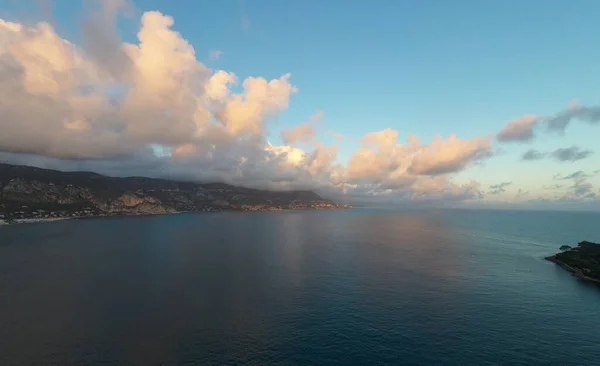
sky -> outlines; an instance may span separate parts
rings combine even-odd
[[[489,2],[470,0],[449,1],[267,0],[179,1],[139,0],[0,0],[0,161],[67,170],[91,170],[116,176],[135,175],[202,181],[221,181],[233,184],[266,189],[312,189],[327,197],[346,202],[519,207],[541,209],[600,209],[600,157],[595,150],[600,132],[599,76],[600,49],[597,45],[599,2],[591,0],[572,2],[542,0]]]

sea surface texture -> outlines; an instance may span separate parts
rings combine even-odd
[[[90,219],[0,227],[0,365],[216,365],[239,364],[263,365],[374,364],[439,365],[600,365],[600,286],[580,281],[542,257],[555,253],[562,244],[573,245],[582,240],[600,241],[600,214],[590,213],[458,210],[404,211],[380,208],[359,208],[350,210],[247,213],[199,213],[144,217]]]

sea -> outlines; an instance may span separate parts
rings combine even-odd
[[[581,281],[543,258],[556,252],[561,245],[575,245],[581,240],[600,241],[600,213],[484,210],[404,210],[396,208],[357,208],[348,210],[245,213],[189,213],[159,216],[86,219],[0,227],[0,365],[487,365],[600,365],[600,285]]]

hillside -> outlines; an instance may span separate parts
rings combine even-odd
[[[561,252],[546,258],[546,259],[556,263],[565,269],[573,273],[580,278],[596,282],[600,282],[600,244],[587,241],[581,241],[577,246],[572,248],[569,246],[565,245],[560,248]]]
[[[139,177],[116,178],[89,172],[64,172],[25,166],[0,164],[0,219],[8,222],[25,219],[41,219],[74,217],[159,214],[192,211],[221,211],[228,210],[251,211],[347,208],[322,198],[312,191],[288,191],[284,192],[260,190],[233,186],[221,183],[206,184]]]

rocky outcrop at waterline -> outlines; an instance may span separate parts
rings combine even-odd
[[[586,280],[600,283],[600,244],[587,241],[582,241],[575,247],[564,245],[560,247],[561,252],[549,257],[546,257],[546,259],[555,263],[566,270],[572,273],[577,277]]]
[[[138,177],[116,178],[89,172],[64,172],[25,166],[0,164],[0,222],[21,222],[28,220],[36,220],[101,216],[142,215],[197,211],[258,211],[349,208],[349,206],[337,204],[310,191],[270,191],[238,187],[220,183],[205,184]]]

